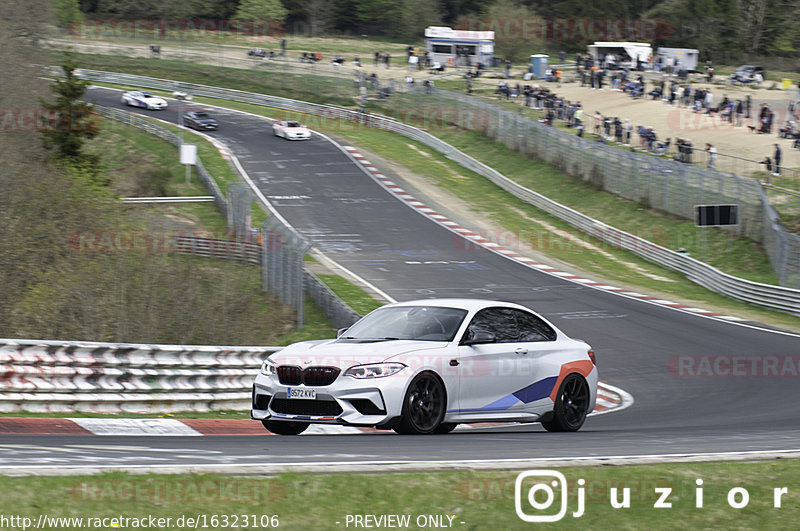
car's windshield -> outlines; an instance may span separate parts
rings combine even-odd
[[[195,115],[195,117],[205,119],[210,117],[207,113],[203,112],[196,112]]]
[[[359,321],[344,333],[340,340],[415,340],[438,341],[452,341],[467,313],[466,310],[454,308],[426,306],[402,306],[377,309]]]
[[[286,123],[288,127],[301,127],[300,123],[295,121],[290,121]]]

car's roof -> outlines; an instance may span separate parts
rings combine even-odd
[[[425,299],[395,303],[390,306],[430,306],[460,308],[470,311],[476,311],[487,307],[502,306],[527,310],[529,309],[515,303],[494,300],[480,299],[456,298],[436,298],[432,299]]]

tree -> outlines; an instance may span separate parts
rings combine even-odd
[[[77,63],[73,52],[65,52],[62,66],[66,79],[56,79],[52,88],[53,93],[57,94],[55,103],[49,103],[41,98],[41,104],[47,112],[42,117],[40,127],[45,147],[50,148],[56,148],[61,157],[76,159],[84,158],[84,163],[88,160],[82,153],[82,147],[85,139],[91,139],[98,134],[99,128],[93,117],[93,106],[80,99],[86,91],[90,82],[79,79],[76,75]]]
[[[329,0],[303,0],[299,3],[305,15],[308,26],[308,34],[313,37],[324,35],[329,31],[335,7]]]
[[[418,40],[422,38],[426,27],[431,26],[440,25],[442,18],[442,8],[439,0],[402,0],[402,6],[401,17],[398,23],[396,36],[406,38],[410,41],[414,40]]]
[[[234,18],[240,20],[276,20],[283,23],[288,15],[288,10],[281,4],[280,0],[242,0]]]
[[[456,26],[465,29],[495,32],[495,55],[516,62],[526,57],[530,54],[542,51],[544,46],[541,31],[536,31],[542,27],[542,19],[527,7],[512,0],[499,0],[485,11],[484,16],[477,20],[473,17],[461,20]]]
[[[68,28],[74,23],[83,19],[83,13],[81,12],[78,0],[51,0],[57,21],[60,27],[64,28]]]

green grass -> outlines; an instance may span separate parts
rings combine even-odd
[[[281,529],[303,530],[308,529],[329,530],[355,528],[352,515],[409,515],[412,528],[418,528],[417,518],[435,515],[456,529],[531,529],[533,524],[520,520],[515,511],[515,471],[461,472],[346,474],[288,473],[273,477],[233,477],[213,475],[133,475],[117,472],[75,477],[3,477],[0,486],[0,513],[7,517],[11,515],[37,520],[39,516],[98,518],[154,516],[173,520],[166,528],[178,529],[178,519],[205,515],[207,528],[222,528],[225,514],[231,523],[238,514],[240,529],[243,515],[276,516]],[[748,463],[735,462],[568,468],[558,469],[566,477],[568,512],[563,520],[549,527],[561,529],[727,529],[794,529],[800,512],[800,460],[783,460]],[[736,509],[729,506],[729,494],[732,488],[746,489],[749,499],[746,508]],[[630,491],[630,508],[611,508],[611,488],[616,488],[619,500],[625,488]],[[584,515],[578,518],[572,516],[578,508],[578,479],[584,479]],[[654,508],[661,494],[655,489],[668,489],[669,508]],[[782,497],[780,507],[775,507],[774,489],[789,489]],[[702,480],[702,508],[697,508],[697,478]],[[525,503],[534,479],[522,483]],[[557,513],[560,490],[555,489],[557,499],[548,514]],[[62,523],[52,529],[73,529],[77,526]],[[537,514],[529,504],[522,504],[528,514]],[[219,520],[212,524],[211,516],[216,514]]]
[[[111,120],[106,120],[100,137],[92,142],[92,149],[103,152],[109,174],[115,179],[123,179],[133,165],[138,172],[154,168],[166,168],[172,176],[169,186],[174,188],[176,195],[208,195],[207,191],[195,174],[190,184],[185,184],[184,169],[178,160],[176,147],[163,140],[136,128]],[[197,229],[222,235],[227,231],[226,219],[221,215],[212,202],[192,204],[162,205],[132,205],[128,208],[182,217],[195,224]],[[294,329],[279,336],[276,344],[284,345],[303,340],[335,337],[335,328],[309,298],[305,303],[305,326],[301,329]],[[212,144],[198,136],[198,152],[206,167],[223,190],[231,183],[238,180],[237,176]],[[265,219],[265,215],[260,208],[253,208],[254,221],[260,218]],[[203,267],[211,267],[215,260],[203,260]],[[159,123],[163,127],[177,131],[176,126]]]
[[[327,285],[337,296],[346,301],[351,308],[362,316],[384,304],[374,299],[368,295],[359,287],[353,284],[344,278],[337,275],[319,274],[316,276]]]
[[[239,46],[245,49],[258,48],[280,52],[280,38],[285,37],[287,54],[292,57],[298,57],[304,52],[319,52],[325,54],[343,54],[348,60],[353,56],[359,55],[363,61],[372,59],[372,54],[376,51],[387,52],[393,55],[405,55],[407,45],[425,46],[421,40],[415,43],[373,36],[334,36],[316,37],[286,34],[282,35],[269,33],[269,37],[263,40],[257,38],[263,36],[262,28],[256,27],[255,31],[246,29],[238,34],[235,32],[185,31],[173,36],[153,37],[152,32],[140,31],[144,38],[135,39],[132,31],[104,32],[102,25],[88,23],[85,27],[85,31],[81,32],[81,26],[77,26],[77,44],[95,38],[115,44],[132,44],[145,46],[151,44],[162,44],[162,51],[168,48],[192,50],[217,48],[215,45]],[[69,39],[74,37],[62,34],[61,38]],[[250,38],[255,33],[257,39]]]
[[[316,76],[311,73],[289,73],[281,63],[257,63],[251,70],[193,63],[183,61],[83,54],[75,54],[81,68],[133,73],[139,75],[175,80],[191,83],[222,87],[254,92],[281,95],[318,103],[333,103],[339,105],[352,105],[356,95],[351,76],[345,76],[340,78],[321,76]],[[51,57],[51,62],[56,65],[63,59],[59,54],[54,52]]]

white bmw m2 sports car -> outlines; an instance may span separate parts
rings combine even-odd
[[[168,104],[166,100],[160,97],[151,94],[145,91],[126,91],[121,96],[121,103],[128,106],[144,108],[150,110],[165,110],[168,108]]]
[[[377,309],[340,333],[338,339],[299,342],[269,356],[264,362],[252,388],[252,418],[261,421],[268,431],[283,435],[297,435],[313,423],[338,424],[392,429],[402,434],[448,433],[460,423],[493,422],[540,422],[549,431],[577,431],[594,408],[597,395],[598,372],[593,351],[585,342],[570,338],[531,310],[513,303],[468,299],[435,299],[391,304]]]

